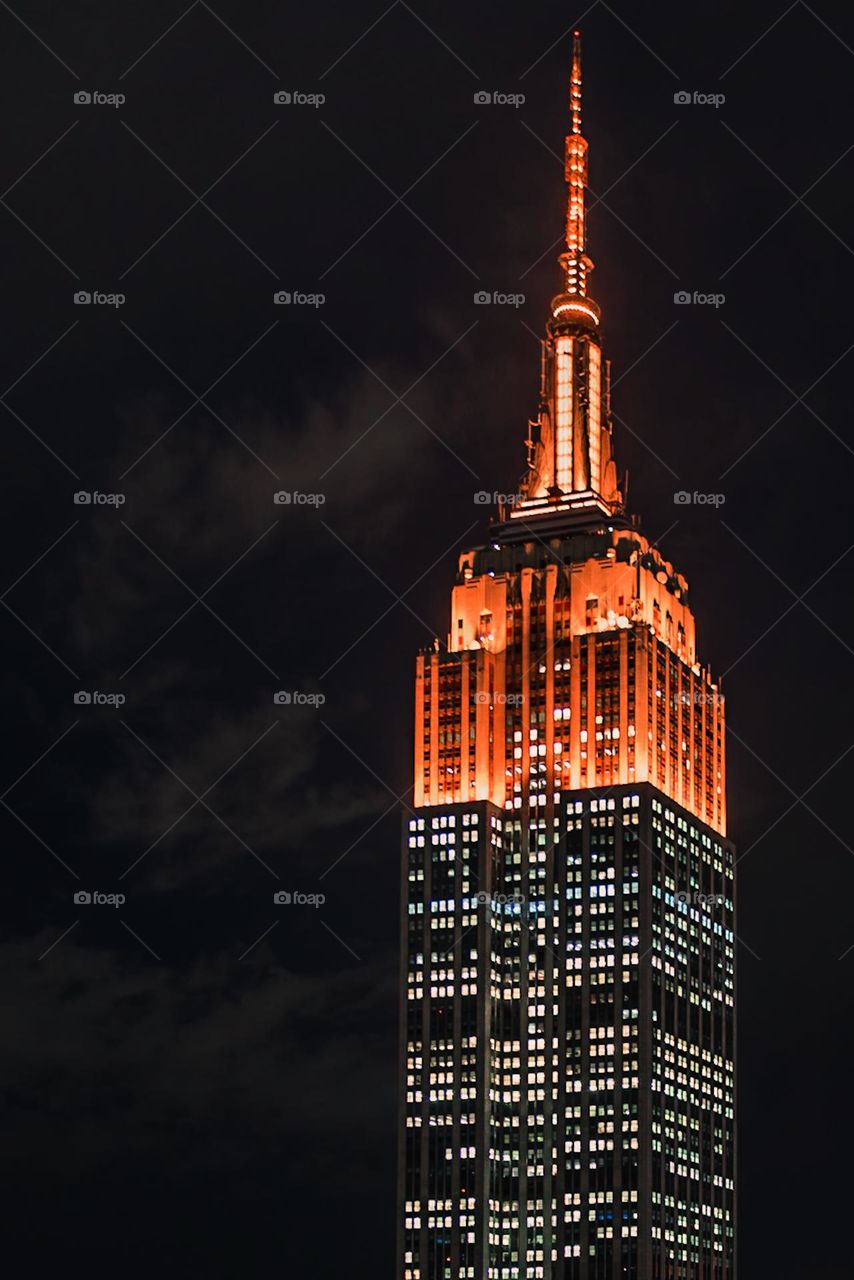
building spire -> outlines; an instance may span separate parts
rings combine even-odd
[[[582,89],[581,54],[581,43],[580,32],[576,30],[573,34],[573,45],[570,96],[570,104],[572,120],[571,132],[575,135],[581,135],[581,111]]]
[[[565,155],[565,176],[568,187],[566,234],[566,250],[559,260],[565,276],[564,295],[554,301],[566,303],[578,299],[585,299],[588,305],[584,308],[566,307],[556,312],[556,318],[566,310],[575,312],[580,316],[586,315],[597,325],[599,318],[598,308],[587,299],[587,276],[594,266],[586,253],[585,189],[587,184],[587,143],[582,134],[582,76],[580,31],[573,32],[572,60],[570,80],[570,131],[566,138]]]
[[[608,520],[624,510],[612,452],[609,366],[602,353],[600,330],[601,311],[588,294],[588,276],[594,266],[586,251],[585,191],[587,184],[587,143],[582,134],[582,80],[580,32],[574,31],[569,92],[570,123],[565,152],[565,176],[568,188],[566,247],[559,260],[564,278],[561,291],[552,299],[546,337],[542,349],[539,410],[526,439],[528,473],[522,485],[522,499],[509,514],[509,522],[535,517]]]

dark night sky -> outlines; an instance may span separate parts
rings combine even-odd
[[[93,1273],[140,1274],[173,1258],[209,1276],[392,1274],[399,803],[409,784],[413,654],[445,628],[456,551],[486,528],[472,494],[515,487],[526,420],[535,409],[538,335],[556,286],[570,30],[580,18],[585,42],[585,132],[591,147],[593,281],[614,363],[617,459],[631,474],[630,504],[691,583],[702,657],[726,677],[731,829],[740,862],[740,1213],[743,1280],[847,1277],[850,1157],[838,1087],[850,1073],[854,866],[851,830],[852,432],[846,390],[854,367],[851,98],[854,16],[828,3],[592,5],[420,1],[299,5],[264,0],[16,3],[3,7],[3,383],[5,732],[3,746],[6,929],[0,949],[5,1035],[2,1085],[8,1246],[24,1246],[33,1272],[81,1257]],[[326,294],[323,308],[273,306],[276,289]],[[526,294],[523,308],[474,306],[479,288]],[[276,689],[324,693],[323,708],[273,705]],[[324,906],[273,906],[276,888],[326,894]],[[324,494],[322,509],[273,504],[278,489]],[[73,705],[77,689],[125,694],[124,707]],[[123,307],[73,305],[78,289],[126,294]],[[723,507],[675,506],[678,489],[725,494]],[[73,903],[78,889],[125,893],[122,908]],[[278,88],[327,95],[324,106],[272,104]],[[123,507],[74,505],[75,490],[125,494]],[[722,307],[674,305],[677,289],[726,295]],[[477,90],[525,94],[523,107],[474,105]],[[74,104],[77,90],[126,94],[123,106]],[[676,91],[726,94],[721,106],[674,104]]]

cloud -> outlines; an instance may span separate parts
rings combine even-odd
[[[326,736],[315,708],[258,706],[228,710],[177,696],[165,696],[155,724],[128,713],[126,729],[115,723],[112,729],[110,754],[97,785],[89,789],[88,826],[94,851],[108,852],[112,876],[117,877],[146,853],[128,880],[157,891],[191,886],[204,892],[216,891],[223,866],[244,861],[254,874],[258,867],[253,854],[278,875],[299,871],[310,883],[342,850],[340,836],[330,845],[330,835],[358,828],[388,807],[389,794],[369,778],[351,780],[347,774],[319,781],[317,773]],[[202,795],[208,808],[195,802]]]
[[[7,1019],[7,1051],[1,1068],[4,1128],[20,1138],[15,1147],[19,1168],[44,1169],[64,1150],[78,1176],[115,1158],[117,1151],[127,1163],[143,1153],[170,1149],[178,1172],[184,1160],[191,1164],[201,1153],[181,1144],[179,1134],[208,1131],[211,1145],[225,1152],[282,1149],[283,1140],[336,1135],[352,1138],[373,1124],[388,1125],[392,1115],[381,1086],[393,1064],[396,967],[389,956],[371,965],[337,967],[336,943],[330,938],[325,972],[302,973],[279,966],[265,942],[240,963],[236,952],[198,958],[181,973],[125,951],[82,946],[70,935],[39,963],[33,959],[56,939],[45,933],[0,947],[0,989]]]

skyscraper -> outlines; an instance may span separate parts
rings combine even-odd
[[[527,470],[517,493],[500,504],[487,544],[463,552],[452,593],[449,641],[419,655],[416,669],[414,809],[404,823],[399,1166],[399,1280],[734,1280],[734,854],[726,833],[724,711],[720,690],[698,656],[687,582],[626,512],[612,449],[609,366],[602,353],[600,309],[589,295],[585,216],[587,145],[581,133],[581,60],[578,34],[573,46],[566,166],[568,210],[561,290],[552,302],[541,354],[539,408],[526,436]]]

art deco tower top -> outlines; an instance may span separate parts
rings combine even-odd
[[[528,472],[521,485],[519,499],[509,512],[502,513],[509,525],[515,521],[571,527],[617,516],[623,509],[611,444],[609,365],[603,360],[600,333],[601,308],[587,295],[588,276],[594,266],[586,250],[587,143],[581,132],[582,71],[580,35],[574,33],[570,91],[570,131],[566,137],[565,172],[568,189],[566,248],[559,260],[563,276],[563,291],[552,300],[546,338],[542,350],[540,400],[537,418],[531,422],[527,445]]]

